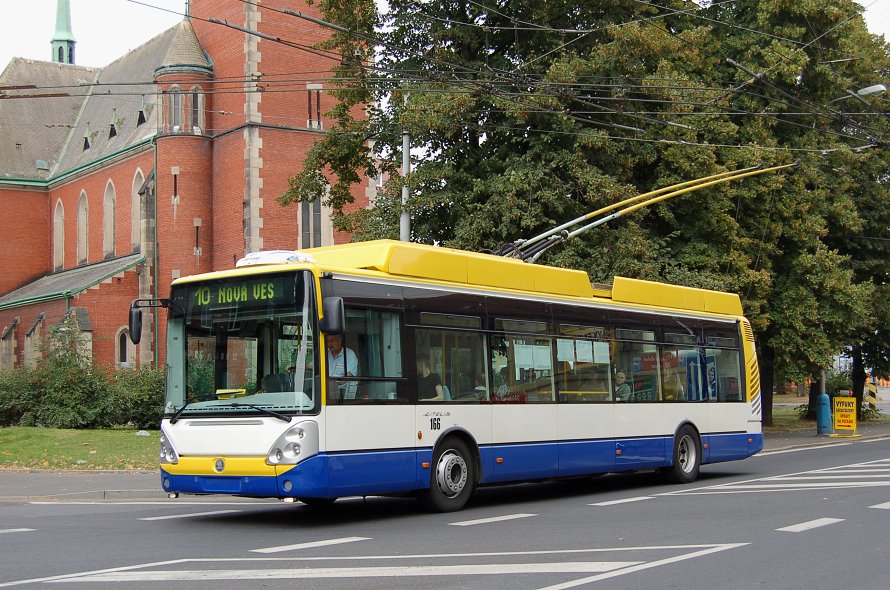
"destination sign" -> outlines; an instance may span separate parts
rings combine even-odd
[[[284,274],[210,281],[203,283],[189,284],[175,289],[173,295],[174,303],[190,313],[205,314],[209,312],[238,310],[242,311],[267,309],[271,307],[285,307],[290,308],[302,306],[302,289],[297,289],[296,284],[300,277],[297,273]]]

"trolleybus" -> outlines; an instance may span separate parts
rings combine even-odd
[[[239,261],[235,269],[176,279],[169,300],[135,300],[131,307],[131,335],[140,333],[142,307],[162,305],[168,309],[166,336],[167,389],[165,414],[161,426],[160,471],[162,487],[172,498],[182,494],[221,494],[282,499],[320,505],[348,496],[415,494],[432,510],[458,511],[479,486],[640,470],[660,470],[671,480],[683,483],[695,480],[702,464],[747,458],[762,449],[760,384],[752,332],[737,295],[617,277],[611,286],[592,285],[585,272],[530,264],[497,256],[384,240],[304,250],[254,253]]]

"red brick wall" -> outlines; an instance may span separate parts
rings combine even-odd
[[[134,268],[118,276],[85,291],[73,299],[71,303],[72,307],[82,307],[87,309],[93,330],[92,350],[94,364],[106,366],[116,366],[116,353],[117,347],[116,336],[119,330],[127,327],[130,303],[138,291],[138,276]]]
[[[130,157],[85,173],[65,182],[54,185],[50,188],[48,206],[49,226],[44,235],[48,236],[47,271],[51,270],[53,229],[52,218],[57,202],[61,201],[64,209],[64,269],[78,266],[77,253],[78,206],[81,193],[86,192],[88,205],[88,263],[98,262],[104,259],[103,243],[104,227],[104,197],[109,181],[113,184],[116,196],[115,235],[115,254],[119,256],[132,253],[131,230],[131,209],[133,205],[132,192],[134,180],[137,170],[141,170],[143,177],[147,177],[153,167],[153,152],[150,145],[146,145],[142,150]]]
[[[0,193],[0,219],[6,220],[11,231],[9,235],[15,235],[14,248],[11,244],[5,244],[0,250],[0,296],[26,284],[44,274],[50,270],[51,258],[52,215],[46,191],[41,189],[19,189],[1,188]]]
[[[134,268],[125,272],[120,276],[89,289],[66,302],[65,298],[10,309],[0,310],[0,329],[8,325],[18,316],[19,322],[15,331],[17,364],[22,364],[24,357],[26,332],[33,326],[40,313],[46,314],[41,329],[41,336],[47,336],[49,327],[61,323],[69,306],[86,308],[93,328],[92,350],[94,364],[106,366],[116,366],[117,350],[116,336],[119,330],[127,327],[130,301],[135,298],[138,290],[138,277]]]

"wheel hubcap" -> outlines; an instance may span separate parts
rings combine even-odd
[[[696,463],[696,447],[690,436],[684,436],[680,441],[678,447],[678,462],[681,469],[684,473],[691,473]]]
[[[462,492],[466,485],[468,477],[466,461],[461,455],[452,450],[448,450],[441,455],[437,464],[436,475],[437,484],[440,490],[445,496],[450,498],[458,495]]]

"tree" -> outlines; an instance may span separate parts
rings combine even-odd
[[[402,129],[409,131],[414,146],[424,154],[408,178],[393,178],[370,211],[338,215],[336,222],[362,238],[396,236],[402,182],[409,183],[412,240],[482,251],[537,233],[596,208],[654,188],[766,161],[774,163],[802,162],[798,172],[750,179],[660,204],[547,252],[548,263],[586,270],[593,281],[608,282],[615,274],[739,292],[755,332],[761,364],[765,423],[770,424],[773,382],[816,374],[843,345],[872,325],[875,274],[856,273],[854,250],[839,247],[832,237],[861,230],[863,199],[881,185],[879,163],[863,174],[837,174],[836,169],[876,156],[884,165],[883,128],[825,106],[848,89],[874,83],[874,65],[886,72],[887,52],[879,40],[870,36],[853,0],[741,0],[700,5],[686,1],[577,3],[528,0],[494,3],[392,0],[383,32],[374,30],[373,4],[365,0],[320,3],[326,18],[354,32],[334,37],[327,47],[340,52],[348,76],[336,129],[317,145],[282,202],[322,198],[340,212],[350,201],[348,185],[400,154]],[[360,103],[372,104],[366,120],[354,116]],[[377,43],[378,55],[371,66],[370,43]]]

